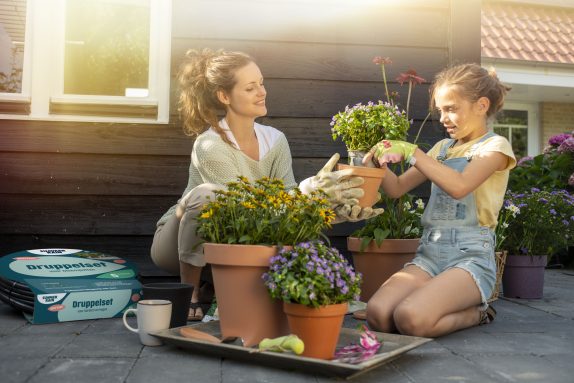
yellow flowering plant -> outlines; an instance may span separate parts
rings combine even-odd
[[[330,208],[329,203],[321,191],[315,191],[305,195],[297,188],[286,190],[282,180],[266,177],[250,182],[246,177],[239,177],[237,182],[226,183],[226,190],[217,190],[215,200],[206,203],[197,218],[198,224],[197,232],[206,242],[232,244],[291,245],[324,237],[323,230],[331,227],[335,214]]]

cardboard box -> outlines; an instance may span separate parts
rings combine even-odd
[[[19,299],[21,303],[33,302],[33,314],[27,318],[33,323],[37,324],[103,318],[121,317],[126,309],[134,306],[141,296],[141,285],[137,278],[137,269],[133,264],[121,258],[91,251],[72,249],[37,249],[13,253],[0,258],[0,273],[5,281],[10,281],[13,286],[8,292],[4,282],[3,292],[10,295],[12,299]],[[30,296],[30,301],[26,301],[24,297]]]

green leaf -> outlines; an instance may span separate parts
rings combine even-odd
[[[375,243],[376,241],[377,246],[381,246],[382,242],[387,238],[390,233],[390,230],[388,229],[384,229],[384,230],[380,228],[376,228],[374,231]]]
[[[241,236],[238,242],[241,243],[247,243],[252,239],[250,235],[244,235],[242,236]]]
[[[369,244],[373,239],[374,238],[368,237],[362,237],[361,239],[360,252],[363,252]]]

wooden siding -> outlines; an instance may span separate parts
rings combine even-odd
[[[379,68],[371,62],[376,55],[392,57],[387,73],[390,80],[406,69],[414,68],[427,80],[451,62],[480,60],[480,30],[470,31],[458,22],[460,14],[471,21],[480,21],[479,0],[467,1],[465,10],[459,9],[454,0],[415,0],[396,2],[373,2],[278,0],[216,0],[173,0],[171,116],[169,125],[8,120],[0,120],[0,255],[27,248],[50,247],[75,247],[107,252],[137,260],[148,275],[162,275],[149,263],[149,248],[157,219],[178,199],[186,184],[192,141],[182,133],[177,112],[177,86],[174,78],[186,49],[206,47],[245,51],[255,57],[266,78],[268,115],[259,121],[284,131],[290,143],[297,181],[313,175],[334,152],[345,153],[344,144],[331,140],[330,117],[347,105],[381,99],[384,91]],[[416,127],[426,114],[428,83],[414,88],[412,111]],[[344,237],[360,224],[336,225],[330,233],[335,244],[344,250]],[[434,143],[443,135],[440,126],[436,122],[426,125],[421,142]],[[406,88],[391,80],[391,88],[406,98]],[[463,28],[465,38],[453,39]],[[424,194],[428,191],[422,187],[417,193]]]

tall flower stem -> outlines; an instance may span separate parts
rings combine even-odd
[[[409,80],[409,85],[407,98],[406,109],[406,117],[408,121],[409,119],[409,112],[411,93],[413,85],[413,82]]]
[[[381,68],[384,84],[387,101],[393,105],[394,104],[392,100],[390,99],[389,94],[387,83],[385,67],[384,63],[381,63]]]
[[[418,141],[419,136],[422,130],[422,129],[430,116],[431,116],[431,112],[429,111],[426,116],[425,118],[419,127],[417,134],[414,139],[413,143],[417,143]],[[407,113],[408,115],[408,112]]]

